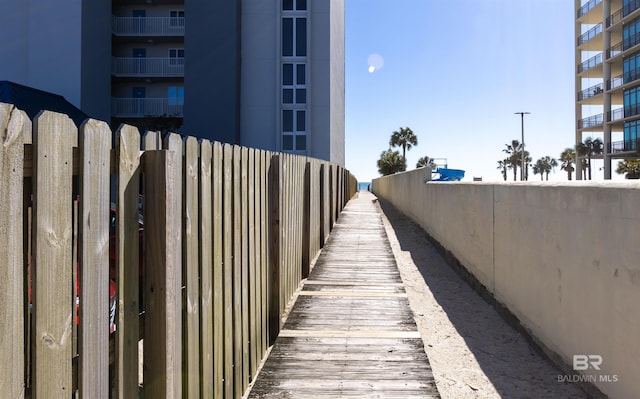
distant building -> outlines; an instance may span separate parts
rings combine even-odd
[[[575,0],[576,72],[576,145],[580,143],[587,137],[602,137],[604,144],[604,153],[599,157],[604,159],[604,178],[610,180],[612,172],[612,158],[639,158],[640,122],[640,0]],[[577,162],[577,179],[581,178],[582,164]]]
[[[120,123],[129,123],[145,129],[175,131],[194,136],[265,149],[291,152],[344,164],[344,0],[221,0],[186,2],[182,0],[27,0],[4,3],[0,19],[0,36],[13,38],[0,45],[0,79],[59,94],[92,117],[108,121],[115,127]]]

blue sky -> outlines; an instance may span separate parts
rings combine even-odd
[[[502,180],[496,162],[506,156],[501,150],[513,139],[520,140],[521,130],[519,111],[531,112],[525,119],[525,144],[534,161],[546,155],[558,158],[563,148],[573,147],[575,130],[574,17],[573,2],[562,0],[461,0],[454,2],[438,0],[346,0],[346,167],[362,182],[379,176],[376,163],[382,151],[387,149],[390,134],[401,127],[410,127],[418,137],[418,145],[407,153],[408,167],[413,168],[419,157],[447,158],[449,167],[466,170],[465,181],[481,175],[484,181]],[[368,59],[373,54],[381,55],[385,65],[370,73]],[[565,181],[567,173],[558,169],[549,179]],[[594,179],[602,175],[595,167]]]

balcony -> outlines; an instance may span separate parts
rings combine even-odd
[[[598,24],[593,27],[583,34],[577,39],[577,45],[580,46],[586,43],[597,36],[602,33],[602,24]],[[599,47],[601,50],[602,46],[603,45],[597,46],[597,45],[593,47]]]
[[[633,153],[637,153],[638,151],[640,139],[630,139],[632,140],[627,140],[612,142],[609,144],[608,153],[610,154]]]
[[[613,90],[640,79],[640,68],[634,69],[614,77],[610,79],[607,89],[609,90]]]
[[[119,57],[112,59],[112,75],[119,77],[184,77],[184,58],[163,58],[141,57]]]
[[[112,17],[112,31],[114,35],[119,36],[184,36],[185,26],[185,17]]]
[[[147,117],[183,117],[183,106],[182,99],[174,98],[112,98],[112,115],[116,117],[149,118]]]
[[[584,129],[602,125],[604,122],[604,114],[597,114],[599,115],[594,115],[583,119],[578,121],[578,128],[580,129]]]
[[[578,65],[578,73],[581,73],[591,69],[602,64],[603,60],[602,53],[600,53],[595,56],[592,57]]]
[[[602,3],[602,0],[590,0],[578,9],[577,14],[577,18],[580,19],[586,16],[600,4]],[[590,21],[582,21],[587,23]],[[602,19],[600,15],[600,17],[600,22]],[[596,18],[597,20],[597,15]]]
[[[607,18],[606,22],[606,26],[609,27],[615,25],[620,22],[625,18],[636,10],[640,8],[640,0],[634,0],[617,11]]]
[[[596,96],[603,93],[603,84],[601,83],[596,85],[595,85],[584,90],[578,93],[578,101],[582,101]]]

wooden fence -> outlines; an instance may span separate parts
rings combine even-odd
[[[281,326],[282,311],[307,273],[311,262],[322,246],[346,201],[356,193],[357,181],[341,166],[315,159],[218,143],[170,134],[163,139],[153,131],[141,136],[137,129],[123,124],[113,135],[106,123],[89,119],[78,129],[66,115],[43,111],[33,122],[12,105],[0,103],[0,185],[0,392],[7,398],[70,398],[76,391],[80,398],[135,398],[143,390],[145,398],[241,398]],[[109,333],[109,279],[116,281],[116,332]]]

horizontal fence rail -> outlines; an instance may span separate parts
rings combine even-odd
[[[345,168],[325,161],[169,134],[163,138],[156,132],[139,133],[136,128],[122,124],[115,133],[103,122],[88,119],[78,129],[66,115],[44,111],[32,121],[12,105],[0,103],[0,129],[5,132],[0,150],[0,236],[0,292],[0,324],[4,338],[0,342],[0,391],[12,398],[68,398],[77,392],[79,398],[225,398],[241,398],[256,374],[257,369],[280,330],[282,314],[324,242],[344,205],[356,193],[357,181]]]

